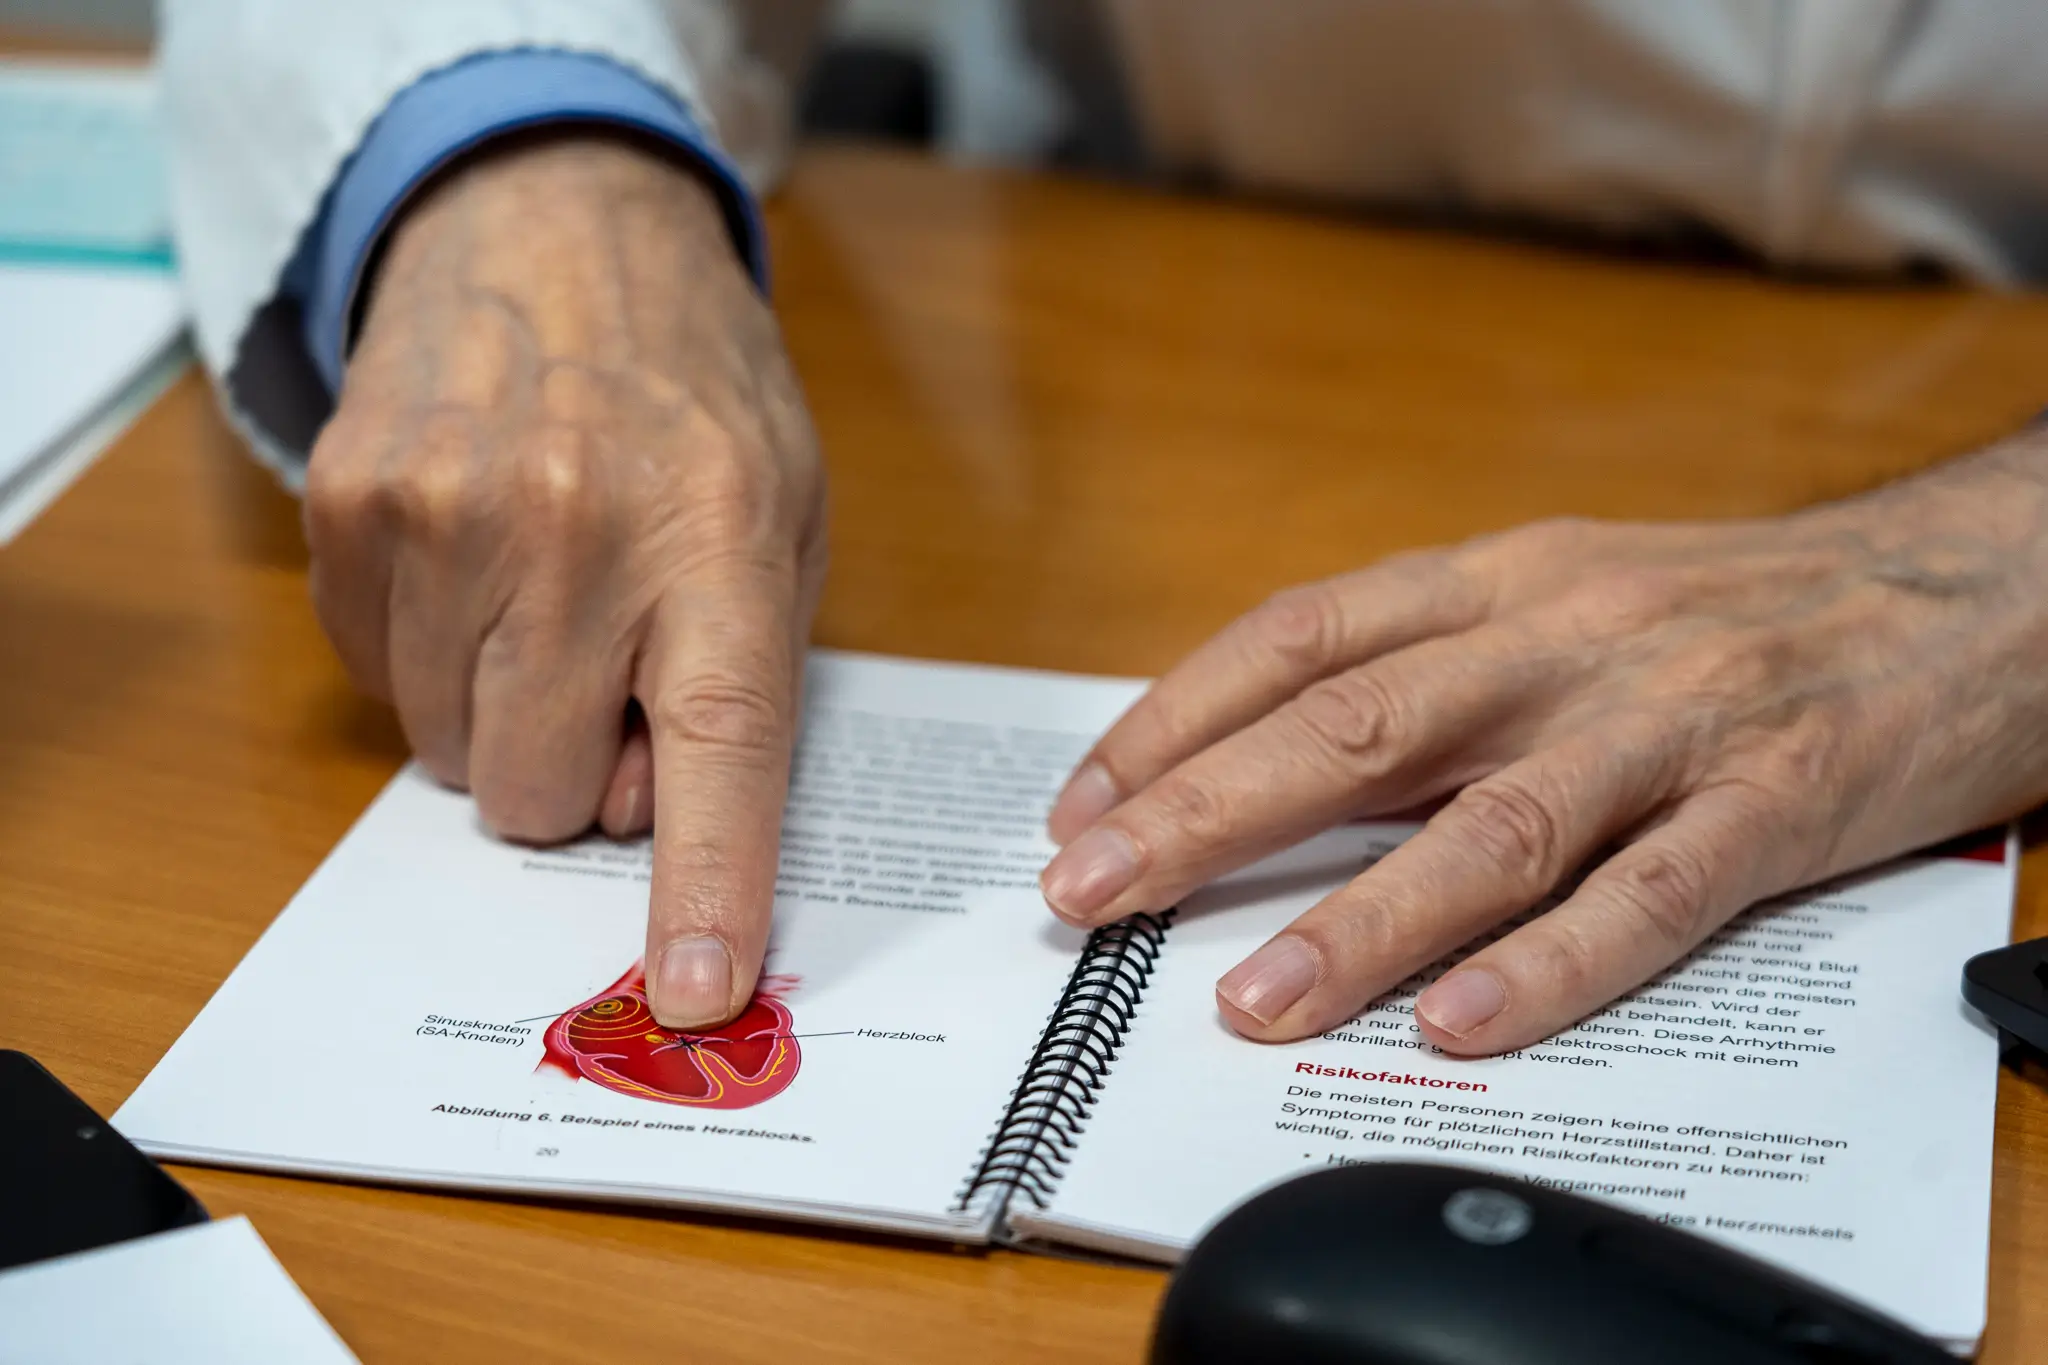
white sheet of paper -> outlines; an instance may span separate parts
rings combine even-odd
[[[246,1219],[237,1216],[0,1273],[0,1365],[355,1365],[356,1358],[292,1280]]]
[[[107,414],[172,347],[184,327],[182,295],[174,277],[157,270],[0,265],[0,515],[11,527],[19,518],[4,518],[4,511],[43,470]]]
[[[1213,1221],[1257,1190],[1312,1169],[1370,1160],[1442,1161],[1497,1171],[1600,1197],[1726,1243],[1829,1285],[1951,1343],[1972,1344],[1984,1327],[1997,1047],[1992,1030],[1957,995],[1963,961],[2007,941],[2018,855],[2008,840],[2003,860],[1915,857],[1765,906],[1738,919],[1680,966],[1554,1039],[1505,1057],[1459,1061],[1419,1041],[1411,1005],[1431,970],[1322,1037],[1286,1047],[1253,1046],[1226,1031],[1210,1004],[1215,980],[1272,934],[1409,834],[1411,827],[1380,825],[1336,830],[1193,896],[1171,931],[1127,1042],[1048,1210],[1013,1205],[1012,1222],[1025,1232],[1171,1261]]]

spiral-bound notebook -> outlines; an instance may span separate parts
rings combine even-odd
[[[155,1156],[341,1178],[776,1215],[969,1242],[1046,1240],[1169,1262],[1227,1207],[1275,1180],[1336,1162],[1426,1157],[1497,1169],[1592,1193],[1743,1246],[1963,1343],[1982,1328],[1996,1040],[1955,1001],[1960,962],[2005,938],[2015,859],[2003,841],[1942,851],[1752,912],[1680,968],[1556,1039],[1506,1058],[1460,1062],[1421,1045],[1409,1011],[1418,980],[1315,1041],[1275,1048],[1235,1039],[1215,1017],[1213,980],[1289,918],[1412,832],[1397,825],[1348,825],[1221,883],[1167,916],[1140,917],[1084,937],[1051,919],[1036,888],[1048,799],[1088,743],[1138,694],[1137,683],[820,653],[811,661],[767,973],[753,1005],[725,1029],[683,1035],[653,1024],[640,975],[649,850],[596,840],[546,852],[498,844],[478,828],[471,805],[410,770],[397,778],[249,954],[114,1120]]]

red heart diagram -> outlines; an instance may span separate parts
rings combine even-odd
[[[546,1030],[543,1068],[551,1067],[625,1095],[665,1103],[723,1110],[749,1108],[782,1093],[795,1078],[801,1062],[792,1013],[774,991],[795,983],[793,978],[764,978],[763,988],[736,1019],[716,1029],[698,1032],[667,1029],[656,1023],[646,997],[643,967],[637,963],[609,989],[559,1016]]]

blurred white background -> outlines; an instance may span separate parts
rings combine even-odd
[[[938,97],[936,140],[952,156],[975,160],[1017,160],[1037,155],[1055,137],[1062,120],[1060,100],[1051,85],[1024,54],[1017,35],[1013,0],[837,0],[833,21],[834,35],[851,40],[886,43],[919,52],[933,65]],[[144,36],[151,27],[153,0],[0,0],[0,23]],[[286,0],[290,3],[331,3],[335,0]]]

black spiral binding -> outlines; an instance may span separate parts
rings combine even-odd
[[[954,1211],[963,1214],[987,1198],[998,1201],[992,1212],[998,1217],[1017,1194],[1044,1209],[1069,1161],[1076,1142],[1129,1027],[1176,912],[1168,910],[1159,915],[1139,914],[1099,929],[1090,936],[975,1171],[962,1187]]]

